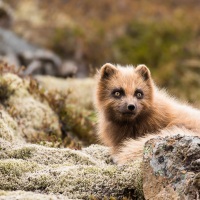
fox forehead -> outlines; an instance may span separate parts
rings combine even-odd
[[[137,74],[135,72],[135,68],[131,67],[118,67],[118,73],[117,73],[109,80],[109,84],[108,85],[111,90],[114,89],[118,88],[122,88],[125,92],[127,94],[133,94],[137,88],[138,89],[146,90],[147,86],[143,79]]]

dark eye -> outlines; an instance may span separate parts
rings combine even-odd
[[[119,88],[115,89],[112,91],[112,95],[114,98],[118,98],[119,99],[123,96],[125,95],[124,90],[121,88],[117,89]]]
[[[144,95],[142,90],[139,90],[139,89],[135,91],[135,95],[138,99],[142,99]]]

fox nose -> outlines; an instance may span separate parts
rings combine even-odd
[[[135,105],[131,104],[129,104],[127,108],[129,109],[127,110],[134,111],[135,109]]]

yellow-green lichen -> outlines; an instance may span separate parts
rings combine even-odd
[[[37,93],[38,98],[36,98],[36,94],[34,97],[29,91],[30,87],[31,79],[21,79],[18,75],[10,73],[4,73],[0,75],[0,101],[1,105],[0,118],[0,126],[3,131],[0,133],[0,137],[1,137],[10,141],[16,139],[17,136],[22,137],[28,141],[32,142],[36,142],[42,140],[52,140],[57,141],[61,136],[61,132],[58,117],[55,113],[50,107],[47,102],[41,102],[38,94]]]
[[[2,138],[9,141],[18,140],[22,140],[23,142],[23,139],[21,135],[20,134],[20,130],[18,126],[16,121],[4,110],[2,110],[4,109],[0,110],[0,130],[1,128],[0,134],[0,138]]]
[[[26,199],[48,198],[57,199],[88,199],[92,196],[97,199],[110,198],[121,198],[137,196],[143,198],[141,182],[142,178],[140,165],[141,161],[130,163],[124,166],[118,166],[114,164],[109,154],[109,149],[96,144],[78,151],[66,148],[53,148],[35,144],[28,144],[25,141],[44,143],[50,144],[46,140],[59,143],[59,139],[61,136],[61,128],[63,133],[74,138],[84,139],[85,143],[89,144],[94,138],[94,134],[93,129],[95,120],[89,117],[94,113],[89,96],[88,104],[85,108],[80,100],[86,98],[78,93],[80,81],[77,81],[77,96],[72,96],[68,99],[69,95],[63,95],[53,91],[49,92],[41,91],[36,82],[28,79],[24,80],[16,75],[8,74],[2,74],[3,79],[7,85],[8,92],[11,91],[1,103],[0,126],[1,130],[0,137],[0,188],[6,192],[0,192],[0,199],[7,199],[12,198],[15,194],[19,197]],[[50,137],[55,137],[54,141],[49,140]],[[6,190],[18,190],[15,192],[9,192]],[[88,89],[85,95],[88,96]]]
[[[8,149],[7,154],[10,158],[20,159],[24,159],[25,160],[32,157],[33,153],[35,150],[35,148],[33,147],[25,146],[23,147],[14,149],[9,151]]]
[[[24,129],[23,134],[24,132],[24,137],[29,141],[33,141],[37,140],[37,137],[42,138],[44,138],[54,134],[57,136],[61,136],[61,134],[57,116],[55,114],[48,106],[36,100],[32,97],[31,96],[23,98],[15,98],[14,96],[10,99],[9,104],[15,107],[15,113],[13,114],[13,118],[19,123],[21,128]]]
[[[118,198],[127,197],[127,194],[136,195],[142,199],[142,178],[140,165],[141,161],[134,162],[123,166],[119,166],[113,163],[110,158],[108,148],[97,145],[94,145],[82,150],[59,149],[30,144],[18,144],[16,143],[11,146],[6,143],[3,150],[5,155],[6,155],[0,163],[0,187],[5,190],[20,190],[41,192],[48,195],[49,194],[62,195],[62,197],[67,197],[73,199],[88,199],[92,195],[97,198],[101,199],[105,196]]]
[[[1,79],[0,79],[6,86],[6,83],[9,87],[6,88],[4,92],[7,92],[7,94],[10,90],[10,94],[13,94],[8,96],[10,96],[21,97],[29,96],[29,94],[27,90],[27,86],[23,83],[25,83],[18,75],[10,73],[6,73],[2,75],[1,74]]]

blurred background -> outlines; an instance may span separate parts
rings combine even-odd
[[[17,67],[25,66],[24,74],[37,74],[50,75],[63,78],[72,77],[84,78],[93,75],[98,67],[107,62],[123,64],[145,64],[151,69],[154,79],[160,86],[168,88],[172,94],[200,106],[200,17],[199,13],[200,5],[200,1],[196,0],[170,0],[166,1],[158,0],[103,0],[99,1],[87,0],[54,0],[50,1],[44,0],[5,0],[7,1],[0,1],[0,52],[1,60],[6,60]]]
[[[1,105],[18,124],[20,128],[25,130],[27,141],[31,142],[52,141],[54,146],[78,148],[97,142],[95,134],[96,114],[93,105],[93,91],[95,83],[94,76],[97,69],[107,62],[129,65],[145,64],[150,68],[155,82],[161,87],[166,87],[170,94],[194,105],[200,108],[200,0],[170,0],[166,1],[160,0],[103,0],[99,1],[89,0],[17,0],[0,0],[0,61],[9,63],[9,65],[0,65],[0,99],[3,99]],[[14,91],[11,86],[19,81],[17,77],[12,75],[12,81],[5,73],[2,77],[2,72],[11,69],[10,64],[18,71],[23,68],[20,75],[25,75],[21,82],[30,97],[28,101],[26,95],[17,96],[20,91],[20,87],[16,86]],[[38,102],[43,105],[48,106],[56,116],[58,126],[52,127],[51,117],[48,113],[43,115],[37,114],[38,104],[32,102]],[[38,121],[35,117],[29,117],[31,113],[41,117],[39,129],[30,119]],[[18,101],[22,103],[21,107],[15,105]],[[33,80],[26,75],[34,76]],[[24,118],[20,112],[24,110]],[[32,110],[27,113],[27,109]],[[30,130],[26,128],[30,126]]]

